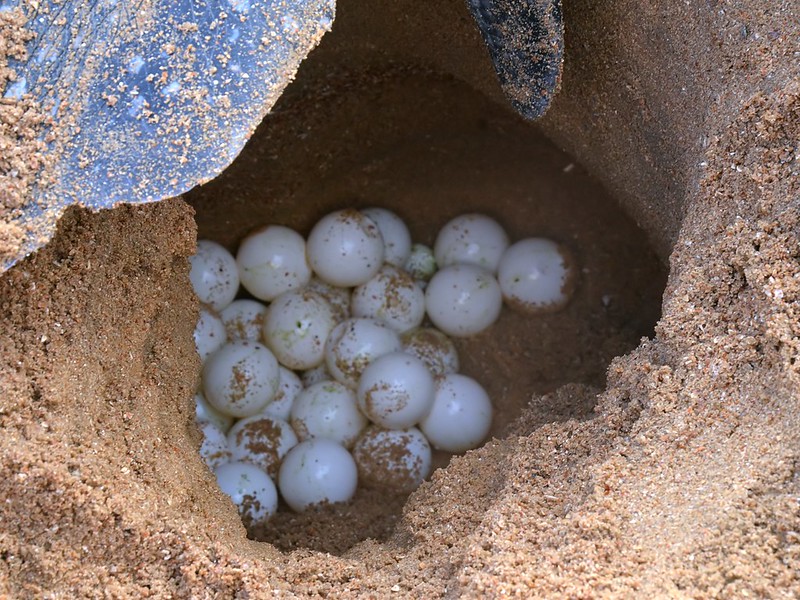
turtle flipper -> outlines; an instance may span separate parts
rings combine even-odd
[[[517,112],[527,119],[540,118],[547,110],[560,85],[563,58],[564,38],[561,4],[561,0],[467,0],[491,57],[503,91]]]
[[[26,56],[9,59],[9,66],[17,73],[13,84],[0,89],[0,98],[9,103],[32,97],[57,127],[44,127],[39,138],[48,144],[42,155],[52,171],[47,188],[35,181],[25,204],[11,218],[11,226],[24,235],[5,253],[0,243],[0,273],[51,238],[59,216],[72,203],[96,209],[111,207],[121,202],[148,202],[174,197],[216,176],[236,158],[251,134],[291,80],[303,59],[332,24],[335,0],[203,0],[102,1],[70,0],[0,0],[0,11],[16,10],[26,17],[25,30],[30,36]]]

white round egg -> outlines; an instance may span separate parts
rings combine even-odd
[[[434,254],[436,261],[440,268],[456,264],[473,264],[484,268],[495,274],[502,255],[509,246],[509,239],[504,229],[493,219],[485,215],[471,213],[458,216],[450,221],[440,230],[434,245]]]
[[[402,268],[410,255],[412,243],[410,233],[405,223],[397,214],[384,208],[376,207],[364,208],[359,211],[374,222],[380,231],[384,241],[385,250],[384,255],[384,262],[395,267]]]
[[[492,405],[487,393],[475,380],[460,374],[449,374],[437,380],[435,398],[430,412],[420,423],[419,427],[434,447],[447,452],[458,453],[475,448],[481,444],[488,434],[492,419]]]
[[[260,341],[264,319],[268,308],[260,302],[248,299],[240,299],[234,301],[223,310],[220,315],[230,341],[243,340]]]
[[[268,348],[259,343],[246,341],[238,341],[225,344],[205,361],[202,374],[204,396],[212,406],[223,413],[236,417],[247,417],[258,413],[273,399],[279,387],[280,379],[278,362]]]
[[[354,317],[361,318],[372,318],[383,321],[393,329],[401,333],[419,326],[425,315],[425,299],[424,292],[406,272],[389,265],[384,265],[373,278],[353,290],[351,300],[351,310]]]
[[[337,323],[341,322],[351,317],[350,310],[350,305],[351,289],[349,288],[335,286],[327,283],[315,276],[313,276],[306,289],[317,293],[327,300],[333,309],[335,318]]]
[[[359,481],[369,487],[387,490],[398,493],[410,493],[418,487],[431,472],[432,462],[432,452],[429,442],[417,428],[389,430],[370,425],[362,434],[356,442],[352,451],[358,469]]]
[[[394,352],[377,358],[364,369],[357,388],[358,408],[374,423],[388,429],[404,429],[414,426],[429,412],[433,403],[435,390],[434,378],[423,362],[417,358],[402,352]]]
[[[269,307],[262,330],[263,340],[273,352],[281,364],[291,369],[304,370],[315,367],[323,361],[325,343],[331,331],[336,324],[334,312],[329,303],[320,295],[306,289],[298,291],[288,292],[275,299]]]
[[[298,444],[298,439],[294,431],[288,422],[261,415],[256,415],[239,420],[230,430],[227,435],[227,442],[233,460],[252,464],[273,477],[277,476],[280,463],[289,450]]]
[[[367,365],[380,356],[401,350],[402,346],[398,333],[382,322],[372,319],[363,319],[353,318],[341,323],[332,330],[325,347],[325,364],[334,379],[352,388],[356,388],[362,372]]]
[[[367,424],[367,419],[359,410],[355,394],[351,389],[336,381],[323,381],[303,390],[296,399],[291,411],[290,422],[300,439],[321,438],[331,439],[349,448]]]
[[[434,275],[425,291],[427,314],[435,326],[445,334],[457,337],[464,337],[476,334],[491,326],[499,316],[502,308],[502,296],[499,284],[490,272],[478,266],[461,264],[443,268]]]
[[[193,335],[197,352],[203,362],[208,358],[208,356],[217,351],[227,340],[227,336],[226,329],[222,320],[213,310],[205,306],[201,306],[199,312],[198,320]]]
[[[219,411],[210,404],[205,398],[201,392],[197,392],[194,397],[195,405],[195,419],[198,424],[203,424],[210,423],[214,425],[224,433],[228,431],[233,423],[234,418]]]
[[[289,420],[292,405],[296,397],[302,390],[304,386],[301,380],[297,374],[283,366],[279,366],[280,376],[280,384],[275,396],[273,399],[260,414],[285,421]]]
[[[341,445],[331,440],[320,438],[314,438],[300,443],[287,454],[281,466],[279,474],[279,488],[282,496],[291,509],[297,512],[302,512],[316,505],[349,501],[355,494],[358,478],[356,465],[350,453]]]
[[[326,215],[314,226],[308,238],[307,249],[310,265],[319,278],[332,285],[343,287],[353,287],[361,284],[373,277],[383,263],[384,253],[384,243],[380,231],[374,222],[355,209],[345,209]]]
[[[236,258],[242,285],[255,297],[261,300],[270,301],[285,292],[301,288],[307,284],[311,277],[311,270],[306,257],[306,244],[301,235],[289,228],[278,225],[269,225],[247,236],[240,245]]]
[[[436,272],[438,267],[432,249],[424,244],[416,243],[412,245],[410,254],[403,268],[416,280],[424,286]]]
[[[220,430],[215,424],[206,422],[200,425],[200,430],[203,437],[199,452],[200,456],[209,468],[213,470],[220,466],[231,461],[231,457],[225,433]]]
[[[192,286],[200,302],[208,305],[219,312],[232,302],[238,291],[239,285],[239,277],[235,259],[224,247],[217,243],[209,240],[198,240],[197,245],[197,251],[190,259],[191,270],[189,275]]]
[[[539,238],[528,238],[513,244],[503,255],[498,271],[498,281],[506,302],[512,307],[528,312],[542,312],[560,309],[567,304],[575,288],[576,274],[572,255],[566,248],[549,239]]]
[[[404,352],[420,359],[435,377],[457,372],[460,366],[458,352],[452,340],[445,334],[433,328],[421,327],[405,333],[401,337]]]
[[[277,489],[271,478],[265,473],[251,464],[239,462],[231,462],[215,469],[215,473],[218,484],[222,492],[229,496],[237,508],[244,525],[248,527],[265,523],[277,510],[278,502]]]

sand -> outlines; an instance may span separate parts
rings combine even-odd
[[[4,262],[17,253],[27,233],[19,220],[25,206],[31,202],[33,185],[37,181],[42,188],[47,185],[50,176],[46,154],[46,142],[42,138],[43,128],[52,121],[32,97],[12,98],[3,95],[0,99],[0,264]],[[33,34],[25,28],[26,20],[21,10],[17,9],[0,12],[0,90],[4,91],[18,80],[18,75],[9,65],[9,59],[23,60],[28,57],[26,43],[33,39]]]
[[[565,7],[567,57],[561,91],[540,129],[572,156],[562,153],[501,108],[501,96],[464,8],[434,2],[414,13],[401,1],[377,16],[349,2],[339,5],[334,33],[343,37],[369,23],[357,42],[321,47],[306,71],[226,175],[187,198],[96,213],[70,208],[50,244],[0,277],[0,593],[12,597],[464,597],[798,597],[800,593],[800,416],[799,403],[800,295],[800,96],[796,9],[791,3],[715,2],[668,8],[618,1],[597,8],[578,1]],[[321,209],[343,202],[368,203],[427,208],[413,223],[417,236],[430,236],[440,218],[490,201],[515,237],[532,228],[572,243],[581,262],[606,273],[584,273],[574,302],[563,315],[522,327],[509,313],[505,333],[521,332],[501,357],[497,341],[477,340],[470,369],[486,379],[499,406],[491,441],[440,469],[416,493],[393,504],[367,493],[355,505],[317,516],[281,517],[263,542],[251,540],[200,460],[191,402],[199,367],[191,336],[198,306],[189,291],[187,260],[199,231],[230,245],[265,217],[307,228]],[[618,291],[619,311],[600,309],[609,285]],[[552,336],[540,352],[529,327]],[[328,73],[325,66],[346,55],[352,59]],[[541,201],[551,190],[563,190],[556,203]],[[398,26],[404,10],[418,26]],[[611,210],[615,198],[632,218]],[[585,344],[579,361],[563,361]]]

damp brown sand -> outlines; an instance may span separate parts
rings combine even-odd
[[[384,541],[363,541],[336,557],[306,549],[283,553],[269,544],[251,542],[196,455],[199,444],[190,406],[198,365],[190,339],[197,308],[187,293],[188,257],[196,236],[191,209],[181,200],[96,214],[70,210],[54,242],[0,278],[0,426],[0,592],[12,597],[41,597],[52,591],[68,597],[262,597],[280,590],[288,596],[385,597],[746,597],[790,598],[800,596],[800,475],[798,262],[800,222],[797,147],[800,131],[796,28],[789,3],[771,5],[769,14],[754,3],[701,5],[707,21],[637,11],[626,21],[621,1],[609,8],[622,20],[608,52],[635,61],[636,34],[653,29],[682,40],[726,79],[701,126],[706,140],[677,158],[656,152],[687,181],[680,211],[649,207],[641,195],[636,208],[652,237],[679,231],[669,256],[670,276],[655,337],[612,363],[601,385],[567,385],[530,399],[529,407],[504,428],[504,437],[453,461],[408,499],[394,529]],[[607,186],[622,188],[613,156],[629,155],[638,145],[610,134],[573,152],[584,162],[608,163]],[[680,123],[679,95],[642,93],[641,101],[652,108],[656,99],[672,124]],[[572,32],[603,33],[577,4],[572,10]],[[603,98],[603,110],[635,111],[624,96]],[[651,122],[630,124],[634,142],[653,130]],[[577,131],[585,125],[567,111],[553,115]],[[624,71],[635,89],[652,71]],[[638,186],[630,185],[623,197],[635,205]],[[665,70],[666,90],[680,79]],[[568,99],[571,84],[566,76],[562,93]],[[683,133],[699,126],[688,118]],[[305,529],[310,541],[320,531]]]

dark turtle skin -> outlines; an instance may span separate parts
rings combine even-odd
[[[27,18],[24,27],[30,35],[26,56],[8,59],[17,76],[7,90],[0,87],[0,95],[6,103],[30,97],[36,100],[43,114],[52,118],[52,126],[43,126],[39,138],[47,145],[43,154],[52,171],[49,187],[35,182],[28,201],[10,221],[26,234],[19,248],[0,257],[0,273],[46,242],[55,230],[57,219],[68,206],[76,203],[93,209],[108,208],[122,202],[149,202],[177,196],[217,175],[232,162],[297,70],[299,64],[333,22],[335,0],[123,0],[119,1],[53,0],[0,0],[0,10],[17,10]]]
[[[502,89],[516,111],[525,118],[532,120],[544,115],[560,85],[564,45],[564,33],[560,0],[468,0],[468,4],[490,54]]]

